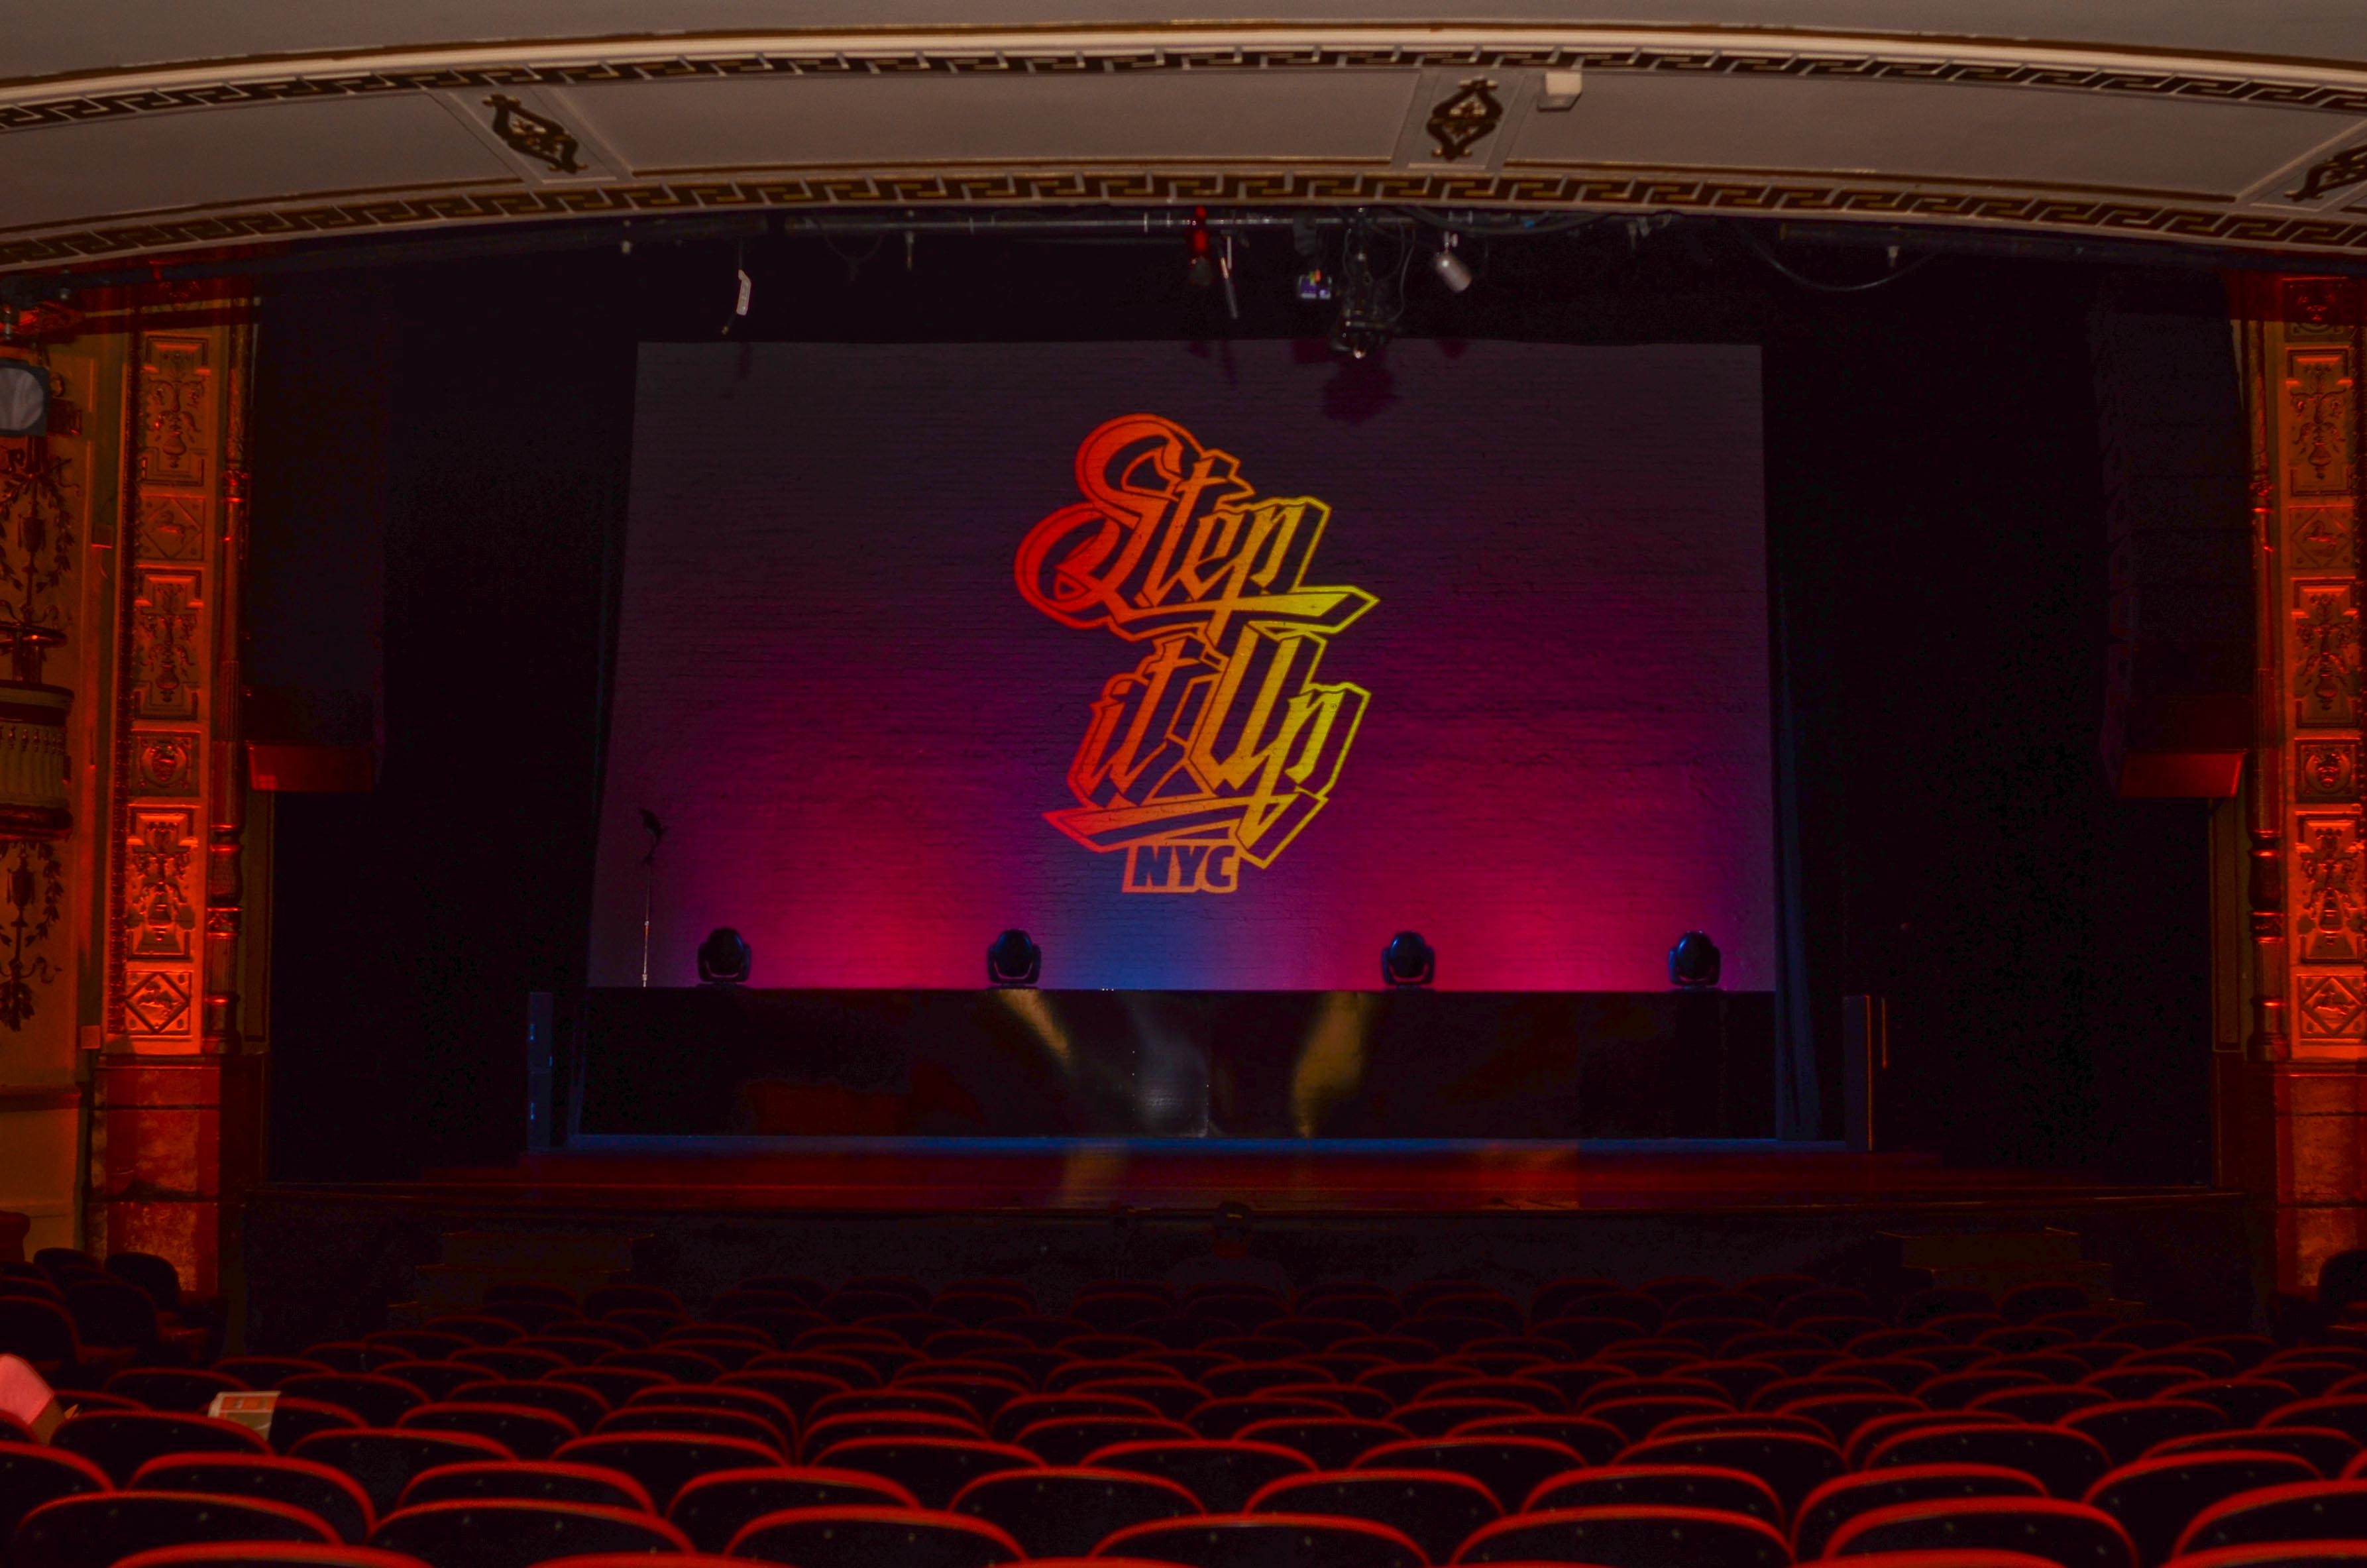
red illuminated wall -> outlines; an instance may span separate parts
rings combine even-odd
[[[642,351],[592,957],[595,985],[640,978],[646,807],[669,828],[657,862],[651,983],[688,983],[697,940],[715,924],[746,933],[763,985],[975,986],[993,932],[1022,925],[1044,946],[1047,985],[1227,989],[1371,987],[1389,933],[1412,926],[1435,944],[1444,987],[1637,990],[1663,985],[1670,940],[1697,926],[1725,947],[1731,987],[1774,984],[1770,744],[1758,351],[1744,347],[1397,344],[1382,369],[1266,344],[649,345]]]

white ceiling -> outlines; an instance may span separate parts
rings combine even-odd
[[[708,210],[895,210],[965,204],[1407,204],[1777,215],[1890,225],[1931,223],[2311,254],[2367,253],[2367,4],[2325,0],[1631,0],[1615,12],[1517,1],[1482,13],[1468,0],[1301,0],[1285,14],[1204,0],[1193,23],[1165,22],[1148,0],[579,0],[559,6],[510,0],[116,0],[12,10],[0,43],[0,269],[25,270],[341,235]],[[1464,156],[1444,158],[1425,126],[1433,109],[1471,81],[1486,82],[1502,117]],[[1580,72],[1580,99],[1563,111],[1538,103],[1547,70]],[[515,101],[504,139],[494,97]]]

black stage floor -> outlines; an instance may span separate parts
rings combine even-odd
[[[1219,1205],[1248,1210],[1246,1254],[1280,1282],[1356,1275],[1400,1284],[1449,1274],[1525,1289],[1558,1277],[1602,1275],[1631,1281],[1686,1272],[1730,1278],[1779,1270],[1847,1271],[1897,1247],[1895,1237],[1935,1233],[2072,1231],[2088,1260],[2110,1266],[2115,1290],[2195,1323],[2237,1326],[2253,1319],[2263,1267],[2262,1232],[2240,1193],[2203,1187],[2115,1186],[2074,1174],[1949,1166],[1926,1154],[1852,1154],[1831,1145],[1738,1140],[1603,1142],[647,1139],[606,1138],[497,1167],[436,1172],[412,1182],[266,1186],[245,1201],[243,1271],[250,1343],[271,1349],[379,1326],[389,1305],[417,1298],[424,1267],[446,1258],[446,1237],[585,1238],[629,1246],[634,1273],[697,1299],[755,1273],[905,1273],[934,1283],[979,1275],[1020,1277],[1050,1300],[1093,1278],[1163,1275],[1210,1256]],[[2251,1259],[2251,1266],[2196,1267],[2195,1259]]]

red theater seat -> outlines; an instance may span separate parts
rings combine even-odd
[[[1700,1466],[1621,1464],[1566,1474],[1540,1484],[1524,1502],[1523,1514],[1597,1508],[1665,1506],[1707,1510],[1757,1518],[1780,1530],[1786,1520],[1783,1506],[1772,1489],[1761,1479],[1738,1471]]]
[[[1024,1560],[1025,1552],[1008,1535],[984,1521],[947,1513],[881,1507],[830,1507],[792,1510],[758,1518],[743,1529],[730,1548],[730,1557],[793,1564],[798,1568],[881,1568],[892,1562],[901,1568],[980,1568]]]
[[[279,1456],[198,1454],[169,1456],[148,1461],[132,1480],[133,1489],[257,1498],[295,1507],[320,1518],[344,1541],[359,1545],[368,1541],[375,1517],[366,1493],[349,1476],[323,1464]]]
[[[1931,1550],[1866,1553],[1842,1559],[1823,1560],[1837,1566],[1845,1562],[1848,1568],[2061,1568],[2046,1559],[2025,1552],[1978,1548],[1943,1548]]]
[[[2344,1395],[2302,1401],[2282,1407],[2261,1423],[2265,1426],[2304,1426],[2324,1427],[2343,1431],[2362,1443],[2367,1443],[2367,1395]]]
[[[1467,1477],[1424,1471],[1369,1471],[1284,1478],[1260,1490],[1244,1513],[1351,1517],[1397,1529],[1414,1541],[1433,1562],[1446,1562],[1471,1534],[1498,1518],[1501,1511],[1489,1490]]]
[[[2136,1546],[2142,1562],[2152,1564],[2168,1558],[2190,1524],[2207,1507],[2241,1493],[2270,1486],[2320,1479],[2314,1467],[2295,1456],[2265,1452],[2225,1451],[2144,1459],[2112,1471],[2091,1488],[2083,1500],[2119,1519]]]
[[[2362,1450],[2349,1435],[2325,1428],[2291,1426],[2272,1428],[2254,1428],[2202,1434],[2167,1440],[2149,1450],[2144,1458],[2156,1458],[2177,1454],[2233,1451],[2261,1451],[2291,1454],[2312,1465],[2323,1479],[2345,1478],[2346,1468],[2355,1463]]]
[[[907,1488],[925,1508],[945,1508],[964,1487],[980,1477],[1012,1470],[1042,1468],[1040,1460],[1025,1449],[979,1440],[881,1437],[842,1442],[811,1456],[814,1463],[884,1475]]]
[[[500,1444],[475,1436],[459,1433],[357,1429],[327,1431],[309,1437],[293,1448],[291,1457],[321,1462],[353,1478],[369,1497],[374,1513],[381,1517],[396,1509],[404,1490],[416,1474],[441,1465],[516,1458]]]
[[[1287,1358],[1295,1353],[1295,1347],[1283,1353],[1283,1358],[1241,1359],[1230,1364],[1213,1368],[1199,1380],[1210,1398],[1233,1399],[1254,1395],[1280,1385],[1314,1382],[1319,1386],[1325,1381],[1321,1367]],[[1241,1355],[1239,1347],[1220,1347],[1213,1345],[1209,1347],[1229,1355]]]
[[[779,1468],[781,1456],[769,1447],[730,1437],[664,1434],[617,1434],[585,1437],[568,1444],[551,1457],[556,1460],[613,1469],[632,1477],[643,1486],[658,1511],[666,1510],[684,1485],[701,1476],[733,1470]]]
[[[1150,1415],[1088,1417],[1049,1420],[1032,1425],[1017,1435],[1014,1446],[1027,1449],[1048,1465],[1080,1464],[1091,1454],[1116,1445],[1138,1442],[1190,1440],[1198,1436],[1187,1426]]]
[[[1212,1399],[1195,1409],[1184,1423],[1204,1438],[1219,1439],[1232,1437],[1250,1426],[1269,1420],[1321,1418],[1346,1415],[1350,1413],[1341,1403],[1303,1396],[1282,1398],[1254,1395],[1236,1398]],[[1401,1424],[1412,1406],[1404,1406],[1398,1413]]]
[[[597,1395],[612,1409],[627,1404],[634,1394],[652,1388],[671,1386],[663,1374],[620,1368],[584,1367],[569,1369],[543,1375],[535,1381],[555,1385],[581,1387]]]
[[[1155,1476],[1176,1483],[1198,1499],[1203,1509],[1211,1514],[1240,1512],[1262,1488],[1284,1477],[1313,1472],[1314,1466],[1303,1454],[1274,1445],[1238,1439],[1219,1441],[1195,1439],[1118,1444],[1087,1457],[1090,1468],[1111,1469]]]
[[[2131,1462],[2172,1437],[2227,1431],[2233,1425],[2224,1412],[2213,1405],[2191,1401],[2155,1400],[2120,1402],[2071,1413],[2060,1419],[2059,1426],[2091,1437],[2103,1447],[2114,1465]]]
[[[549,1412],[527,1406],[493,1404],[432,1403],[406,1412],[397,1424],[397,1430],[424,1430],[471,1434],[497,1442],[519,1459],[545,1459],[582,1435],[572,1423]]]
[[[2173,1559],[2173,1568],[2350,1568],[2355,1564],[2367,1563],[2367,1540],[2350,1540],[2254,1543],[2196,1552]]]
[[[1083,1468],[1011,1471],[984,1477],[965,1486],[952,1503],[950,1512],[980,1518],[1002,1529],[1033,1557],[1088,1554],[1111,1535],[1138,1525],[1202,1514],[1198,1500],[1178,1483],[1128,1471]]]
[[[1742,1431],[1676,1437],[1657,1436],[1618,1456],[1621,1466],[1709,1466],[1744,1472],[1762,1482],[1782,1504],[1786,1515],[1818,1487],[1844,1473],[1847,1465],[1840,1449],[1826,1437]]]
[[[1587,1405],[1582,1414],[1618,1428],[1630,1443],[1642,1441],[1667,1422],[1683,1417],[1714,1414],[1732,1409],[1722,1394],[1716,1398],[1672,1395],[1620,1399]],[[1402,1422],[1405,1412],[1398,1413]]]
[[[298,1357],[251,1356],[221,1358],[213,1363],[214,1372],[237,1379],[248,1388],[259,1390],[283,1390],[286,1380],[297,1376],[329,1372],[334,1369],[323,1363]]]
[[[413,1476],[402,1494],[397,1506],[407,1507],[433,1502],[496,1498],[587,1504],[654,1513],[654,1506],[645,1487],[629,1474],[603,1467],[555,1461],[489,1460],[438,1466]]]
[[[269,1446],[252,1429],[233,1423],[198,1415],[149,1413],[105,1412],[71,1416],[57,1428],[51,1440],[53,1447],[86,1457],[122,1486],[149,1460],[168,1454],[208,1452],[265,1455]]]
[[[1854,1430],[1843,1445],[1844,1456],[1851,1469],[1863,1469],[1869,1455],[1889,1438],[1908,1432],[1976,1425],[2017,1426],[2027,1425],[1999,1412],[1934,1412],[1915,1408],[1875,1417]]]
[[[329,1404],[354,1413],[366,1426],[391,1427],[407,1413],[428,1403],[417,1386],[381,1373],[334,1373],[300,1376],[287,1380],[278,1390],[283,1395]]]
[[[2019,1470],[2036,1477],[2056,1498],[2077,1499],[2112,1467],[2102,1447],[2086,1435],[2060,1427],[2023,1426],[1942,1426],[1897,1435],[1867,1455],[1864,1468],[1870,1471],[1892,1467],[1933,1464],[1987,1464]]]
[[[165,1368],[130,1368],[110,1376],[104,1391],[133,1401],[150,1410],[165,1413],[203,1414],[218,1394],[244,1391],[249,1385],[235,1378],[216,1371]]]
[[[1868,1426],[1890,1417],[1909,1416],[1929,1419],[1936,1415],[1910,1397],[1894,1393],[1858,1393],[1814,1397],[1795,1402],[1779,1413],[1798,1416],[1817,1423],[1836,1443],[1853,1449],[1857,1434]]]
[[[2176,1385],[2164,1391],[2165,1399],[2209,1403],[2222,1410],[2235,1426],[2249,1426],[2262,1423],[2274,1412],[2301,1402],[2302,1396],[2294,1385],[2261,1376],[2232,1379],[2199,1381]]]
[[[2031,1425],[2049,1425],[2075,1412],[2112,1403],[2101,1390],[2050,1383],[2039,1383],[2011,1387],[1977,1397],[1966,1409],[1996,1412]]]
[[[114,1568],[432,1568],[410,1555],[360,1546],[304,1543],[224,1542],[168,1547],[140,1552],[120,1561]],[[668,1568],[687,1568],[676,1562]]]
[[[282,1396],[274,1406],[267,1437],[274,1452],[289,1453],[306,1438],[323,1431],[359,1429],[364,1425],[358,1417],[339,1406]]]
[[[1047,1380],[1059,1391],[1046,1397],[1059,1397],[1066,1394],[1100,1395],[1134,1400],[1150,1406],[1160,1418],[1179,1423],[1208,1397],[1201,1386],[1158,1369],[1106,1363],[1082,1363],[1083,1376],[1071,1380],[1061,1376],[1072,1369],[1069,1365],[1056,1369]],[[1097,1367],[1119,1366],[1117,1372],[1093,1370]]]
[[[610,1413],[610,1403],[595,1391],[577,1385],[549,1381],[517,1381],[495,1380],[464,1383],[441,1396],[440,1403],[521,1406],[545,1411],[567,1422],[579,1432],[589,1430]]]
[[[816,1402],[807,1415],[812,1425],[854,1415],[926,1415],[954,1421],[983,1433],[984,1428],[972,1406],[949,1394],[931,1391],[903,1389],[891,1386],[826,1395]]]
[[[1304,1454],[1320,1470],[1344,1469],[1367,1451],[1387,1443],[1407,1440],[1412,1434],[1391,1422],[1335,1417],[1261,1422],[1243,1429],[1238,1436],[1244,1441],[1274,1443]]]
[[[1976,1547],[2026,1551],[2067,1568],[2138,1568],[2135,1547],[2115,1519],[2099,1510],[2056,1498],[1984,1497],[1908,1503],[1878,1509],[1854,1518],[1836,1532],[1826,1550],[1831,1558],[1850,1558],[1866,1552]]]
[[[795,1442],[785,1439],[774,1422],[742,1411],[698,1405],[629,1404],[601,1418],[593,1430],[600,1434],[643,1432],[670,1432],[731,1437],[772,1448],[785,1460],[796,1453]]]
[[[1762,1520],[1706,1510],[1667,1506],[1589,1508],[1515,1516],[1481,1529],[1462,1548],[1457,1562],[1503,1564],[1546,1562],[1591,1564],[1600,1568],[1784,1568],[1791,1560],[1783,1538]]]
[[[1426,1568],[1427,1561],[1419,1546],[1403,1533],[1381,1525],[1338,1517],[1274,1514],[1222,1516],[1145,1525],[1117,1533],[1104,1543],[1097,1556],[1137,1557],[1194,1568],[1265,1568],[1283,1563],[1321,1563],[1326,1568]]]
[[[794,1509],[843,1506],[918,1507],[909,1491],[889,1479],[855,1471],[806,1467],[725,1471],[702,1476],[683,1485],[665,1516],[702,1551],[723,1551],[745,1526],[761,1517]]]
[[[111,1483],[100,1467],[81,1456],[27,1442],[0,1441],[0,1562],[6,1562],[10,1541],[18,1521],[37,1507],[59,1498],[109,1491]]]
[[[1124,1417],[1166,1419],[1163,1412],[1145,1400],[1094,1390],[1026,1394],[1009,1401],[998,1410],[989,1426],[994,1441],[1014,1441],[1023,1431],[1041,1422],[1081,1417]]]
[[[2044,1491],[2036,1479],[2022,1472],[1988,1465],[1927,1465],[1842,1475],[1823,1484],[1801,1503],[1794,1514],[1792,1539],[1795,1556],[1803,1562],[1824,1556],[1833,1536],[1851,1520],[1878,1509],[1906,1503],[1984,1496],[2042,1497]]]
[[[377,1525],[369,1544],[456,1568],[528,1568],[556,1557],[598,1552],[674,1553],[689,1551],[689,1542],[677,1529],[647,1513],[587,1505],[511,1499],[474,1499],[425,1504],[398,1510]]]
[[[493,1381],[485,1369],[466,1363],[447,1361],[396,1361],[383,1364],[372,1376],[390,1380],[407,1386],[417,1396],[410,1406],[442,1400],[459,1389]],[[391,1426],[400,1415],[400,1409],[383,1424]]]
[[[1488,1488],[1506,1513],[1516,1511],[1539,1484],[1556,1476],[1582,1468],[1585,1461],[1569,1447],[1535,1438],[1492,1437],[1452,1437],[1384,1445],[1361,1456],[1353,1470],[1432,1470],[1465,1475]]]
[[[300,1509],[260,1500],[195,1494],[113,1492],[64,1497],[36,1508],[19,1522],[10,1547],[9,1568],[109,1568],[126,1556],[161,1547],[221,1541],[275,1541],[336,1545],[336,1536],[323,1521]]]
[[[2230,1497],[2202,1511],[2177,1546],[2180,1555],[2226,1547],[2267,1542],[2367,1538],[2367,1482],[2336,1481],[2276,1485]]]

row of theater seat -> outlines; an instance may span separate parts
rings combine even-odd
[[[827,1292],[798,1280],[753,1280],[696,1318],[663,1290],[618,1286],[578,1302],[547,1288],[498,1291],[483,1311],[277,1358],[119,1371],[43,1457],[76,1472],[51,1502],[17,1510],[17,1554],[31,1562],[87,1562],[97,1548],[56,1546],[77,1530],[119,1544],[187,1534],[193,1497],[292,1509],[313,1539],[393,1547],[441,1568],[506,1568],[575,1550],[697,1551],[781,1562],[955,1564],[1099,1554],[1195,1564],[1564,1562],[1741,1568],[1927,1547],[2018,1549],[2077,1568],[2134,1568],[2265,1541],[2367,1535],[2367,1481],[2356,1480],[2367,1409],[2367,1348],[2346,1343],[2294,1347],[2091,1312],[2068,1287],[1997,1303],[1929,1291],[1885,1320],[1865,1297],[1786,1278],[1725,1290],[1709,1282],[1564,1283],[1530,1304],[1451,1284],[1405,1293],[1348,1284],[1297,1296],[1229,1285],[1180,1293],[1125,1283],[1085,1291],[1057,1319],[1014,1285],[981,1280],[938,1292],[888,1279]],[[282,1391],[269,1451],[248,1431],[180,1414],[240,1385]],[[0,1530],[9,1523],[10,1470],[0,1465]]]

